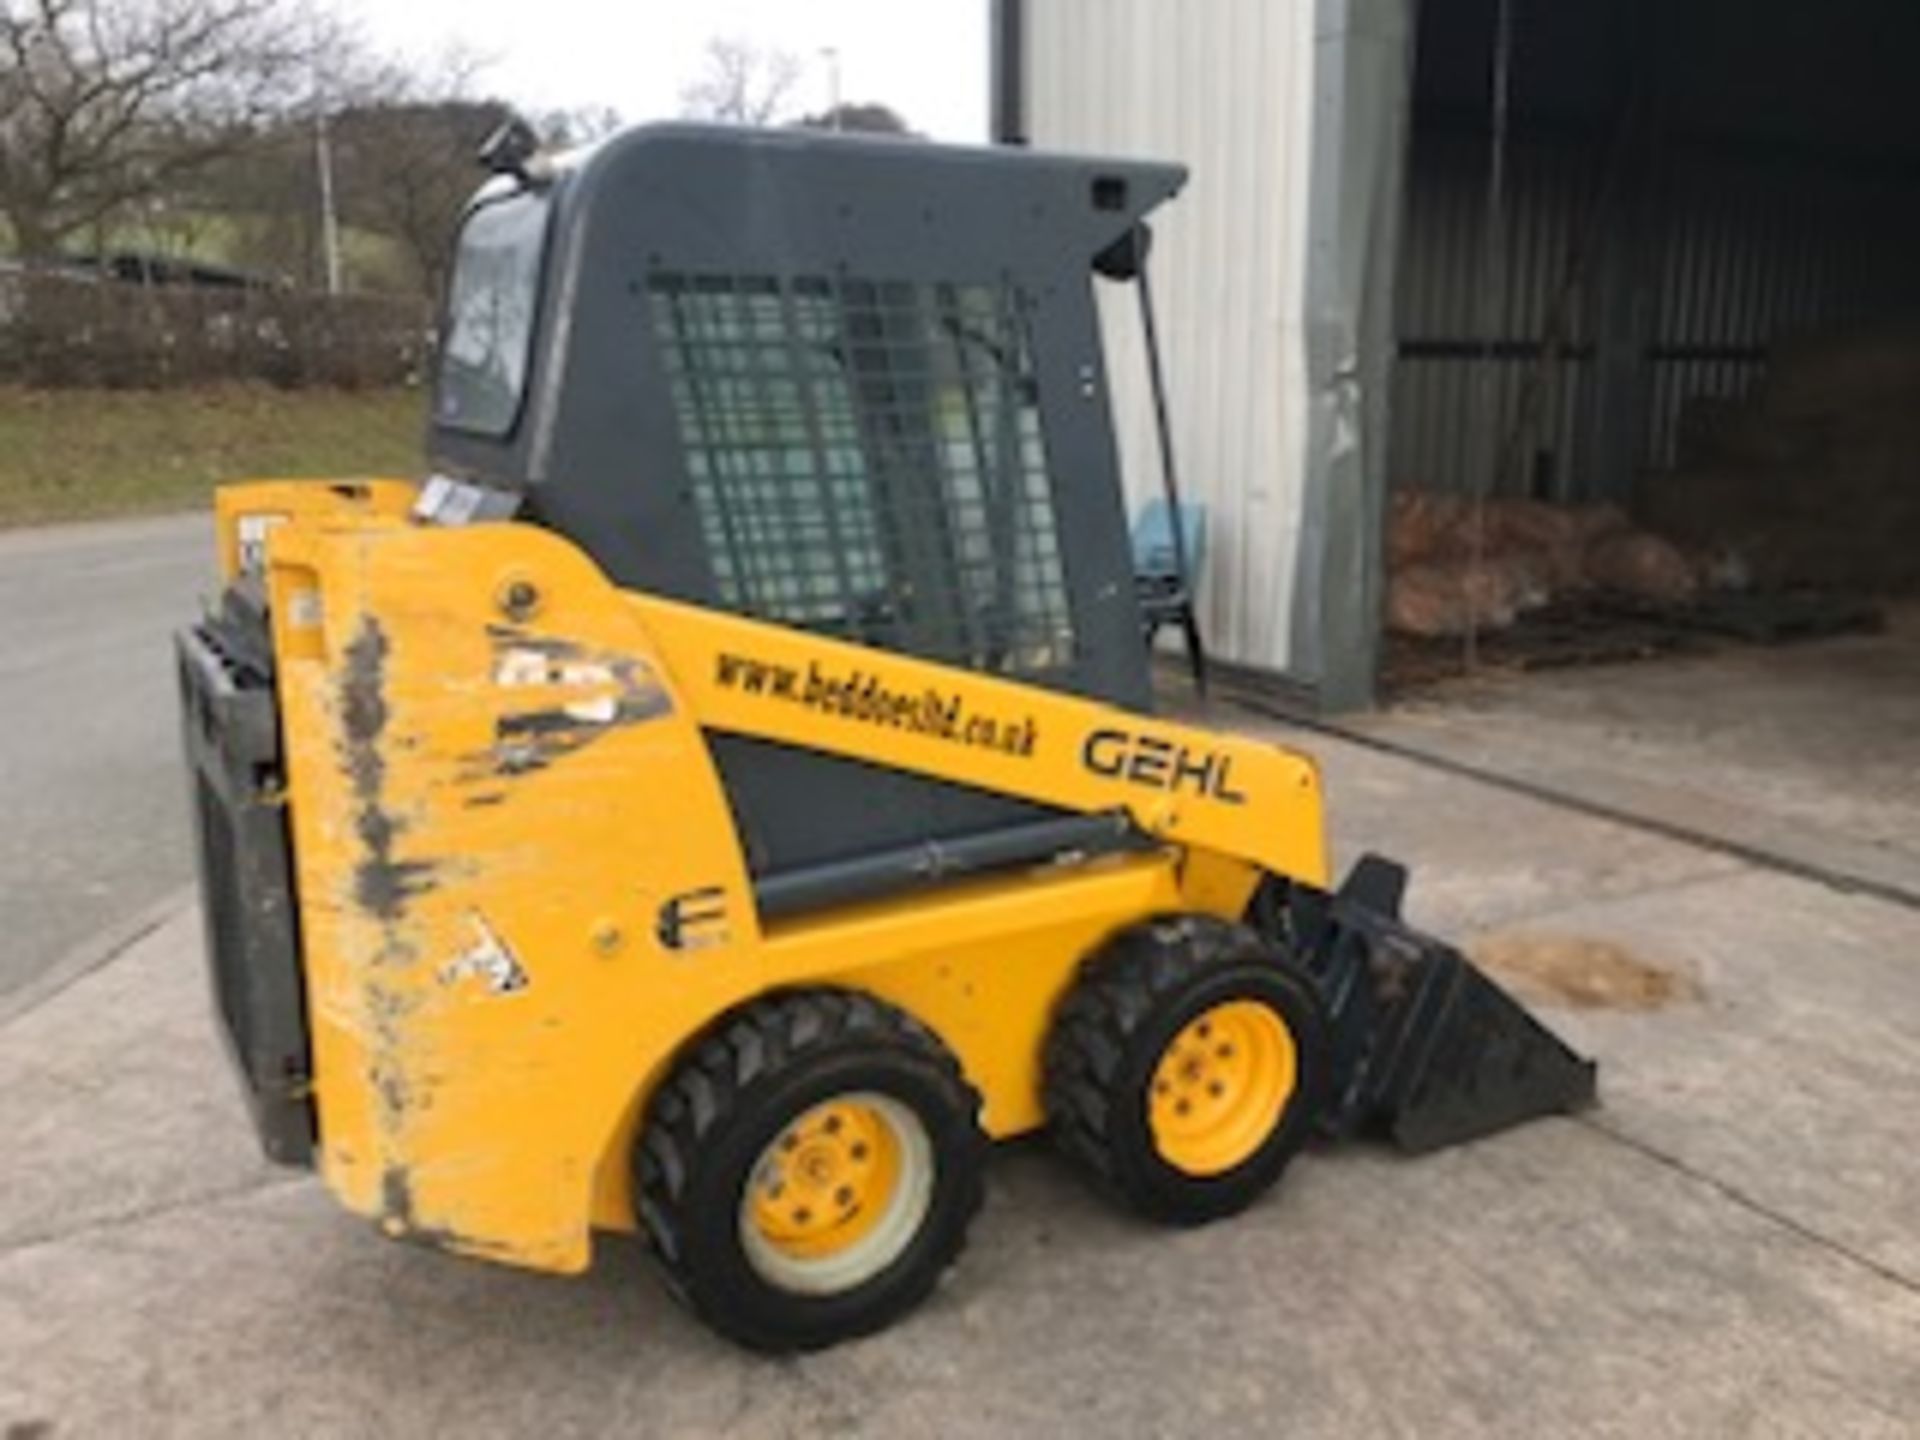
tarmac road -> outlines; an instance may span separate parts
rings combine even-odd
[[[184,780],[178,763],[170,633],[193,609],[212,581],[211,525],[205,514],[0,532],[0,860],[0,998],[25,987],[77,946],[128,922],[192,879]]]

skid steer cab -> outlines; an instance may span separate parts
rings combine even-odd
[[[781,132],[647,126],[557,161],[504,142],[462,225],[447,303],[425,481],[253,482],[223,489],[216,514],[224,589],[177,646],[213,988],[263,1144],[392,1235],[553,1272],[584,1269],[595,1229],[642,1231],[677,1295],[722,1332],[764,1349],[809,1348],[879,1327],[924,1297],[957,1254],[980,1203],[989,1141],[1047,1127],[1067,1159],[1122,1204],[1172,1225],[1215,1220],[1255,1201],[1310,1138],[1376,1127],[1422,1149],[1586,1102],[1594,1074],[1451,949],[1398,922],[1399,871],[1372,859],[1330,890],[1319,775],[1303,754],[1154,717],[1134,589],[1094,287],[1128,282],[1145,215],[1181,185],[1175,166]]]

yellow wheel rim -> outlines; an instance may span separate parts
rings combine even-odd
[[[1168,1164],[1193,1176],[1213,1176],[1231,1170],[1256,1152],[1279,1123],[1296,1088],[1298,1059],[1294,1040],[1282,1017],[1271,1006],[1255,1000],[1232,1000],[1214,1007],[1191,1019],[1166,1048],[1153,1073],[1149,1101],[1150,1128],[1157,1151]]]
[[[749,1259],[763,1277],[785,1288],[808,1293],[828,1293],[856,1284],[890,1263],[906,1246],[926,1214],[933,1172],[930,1141],[918,1117],[900,1102],[874,1092],[856,1092],[816,1105],[788,1124],[762,1152],[750,1173],[741,1206],[740,1231]]]

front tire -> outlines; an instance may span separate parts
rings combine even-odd
[[[657,1093],[648,1109],[633,1159],[640,1218],[674,1292],[713,1328],[753,1348],[771,1351],[814,1349],[881,1328],[920,1302],[957,1257],[982,1198],[986,1141],[977,1121],[981,1101],[939,1039],[904,1012],[858,993],[815,989],[754,1001],[698,1045]]]
[[[1070,1162],[1136,1212],[1160,1222],[1191,1226],[1241,1211],[1270,1187],[1309,1138],[1327,1087],[1327,1049],[1322,1008],[1311,983],[1253,930],[1203,915],[1174,915],[1121,930],[1088,959],[1056,1015],[1044,1057],[1044,1100],[1053,1137]]]

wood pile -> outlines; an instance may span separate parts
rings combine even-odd
[[[1571,596],[1604,591],[1667,604],[1682,604],[1695,597],[1703,569],[1671,542],[1633,526],[1624,512],[1610,505],[1562,506],[1524,499],[1489,498],[1476,505],[1466,496],[1401,490],[1391,497],[1386,530],[1388,629],[1421,637],[1458,636],[1469,630],[1498,630],[1511,626],[1520,615]]]

